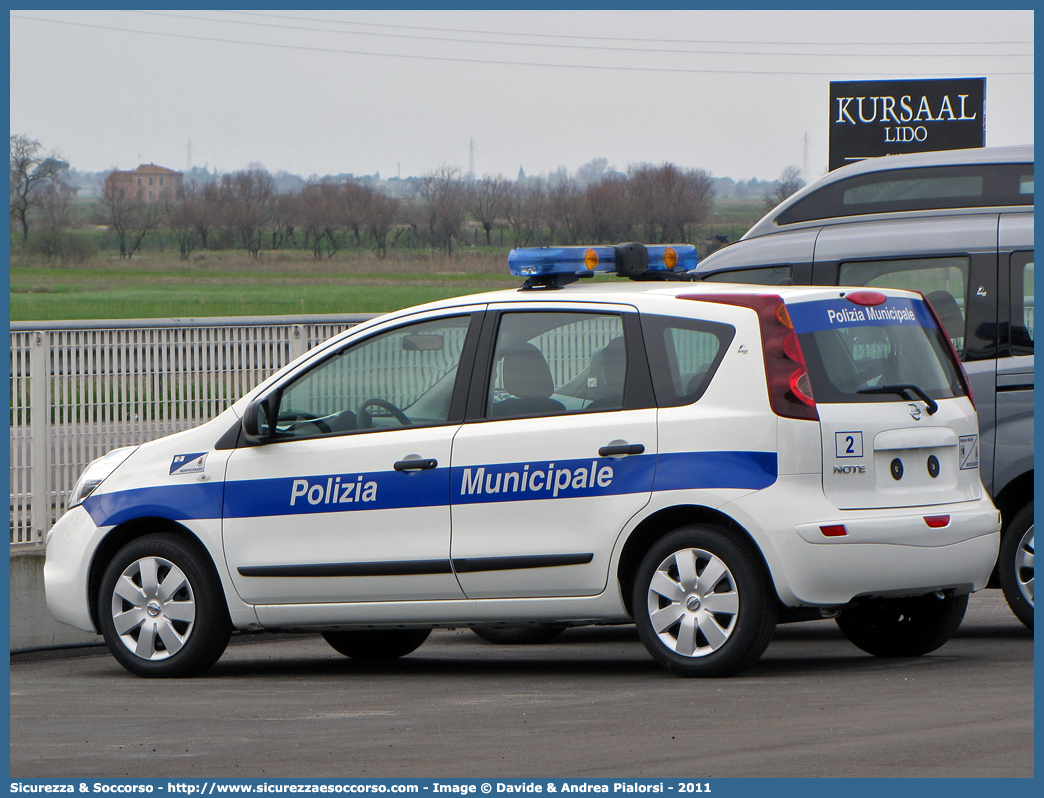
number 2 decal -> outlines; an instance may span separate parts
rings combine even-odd
[[[858,431],[835,432],[836,458],[859,458],[863,457],[863,443],[862,432]]]

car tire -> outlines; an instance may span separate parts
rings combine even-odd
[[[355,659],[368,661],[391,660],[410,654],[422,645],[431,633],[431,628],[418,629],[335,631],[322,632],[322,635],[329,645],[343,655]]]
[[[856,608],[844,609],[836,619],[837,625],[850,642],[866,652],[881,657],[917,657],[938,649],[950,639],[960,625],[968,604],[968,594],[941,598],[931,595],[891,599],[876,599]]]
[[[120,549],[103,573],[98,596],[98,616],[102,634],[113,656],[130,672],[143,677],[187,677],[203,672],[218,660],[227,646],[232,629],[220,581],[203,547],[183,537],[167,533],[158,533],[136,538]]]
[[[686,677],[715,677],[731,675],[753,664],[763,653],[770,642],[777,620],[777,601],[767,573],[748,543],[723,530],[709,526],[690,526],[676,530],[654,544],[637,568],[633,597],[633,611],[639,635],[654,660],[673,673]]]
[[[473,626],[472,630],[477,636],[490,643],[505,645],[535,645],[549,642],[561,634],[567,628],[567,624],[545,623],[538,624],[488,625]]]
[[[1009,606],[1018,619],[1027,627],[1032,630],[1034,625],[1034,529],[1033,502],[1032,501],[1016,513],[1003,533],[998,560],[998,570],[1002,589]]]

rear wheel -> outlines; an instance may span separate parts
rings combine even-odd
[[[1014,613],[1024,625],[1033,630],[1034,624],[1034,534],[1033,501],[1016,512],[1003,535],[998,560],[998,570],[1001,584],[1006,600]]]
[[[222,588],[205,552],[200,546],[175,535],[163,533],[143,536],[125,545],[108,565],[102,577],[98,600],[98,615],[103,636],[114,657],[130,672],[147,677],[180,677],[198,674],[215,663],[227,645],[232,630]]]
[[[370,630],[346,631],[331,631],[322,633],[325,640],[338,652],[354,659],[373,661],[395,659],[411,653],[421,646],[432,632],[431,628],[421,629]]]
[[[939,648],[950,639],[960,625],[968,605],[968,594],[955,597],[951,596],[943,598],[931,595],[893,599],[877,599],[855,608],[845,610],[836,618],[836,623],[846,637],[855,645],[868,653],[882,657],[912,657],[924,655]]]
[[[685,677],[712,677],[729,675],[749,666],[759,658],[769,644],[778,617],[774,593],[764,569],[748,546],[717,527],[689,526],[675,531],[656,543],[644,557],[637,571],[633,597],[634,616],[641,639],[655,660],[672,672]]]
[[[472,631],[482,639],[494,644],[523,645],[542,644],[550,641],[559,635],[567,628],[566,624],[546,623],[532,624],[485,625],[472,627]]]

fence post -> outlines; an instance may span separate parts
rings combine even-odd
[[[32,476],[30,482],[29,512],[34,543],[40,543],[51,523],[50,427],[51,408],[50,401],[51,363],[50,333],[39,331],[32,334],[28,371],[30,382],[29,401]]]
[[[289,358],[288,362],[292,361],[301,355],[308,351],[308,337],[304,332],[301,324],[295,324],[290,327],[290,334],[288,350]]]

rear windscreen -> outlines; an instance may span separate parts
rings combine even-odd
[[[906,298],[889,297],[884,303],[874,306],[859,305],[842,298],[787,305],[806,361],[816,403],[912,401],[921,393],[937,400],[965,395],[957,363],[951,347],[923,301]]]

